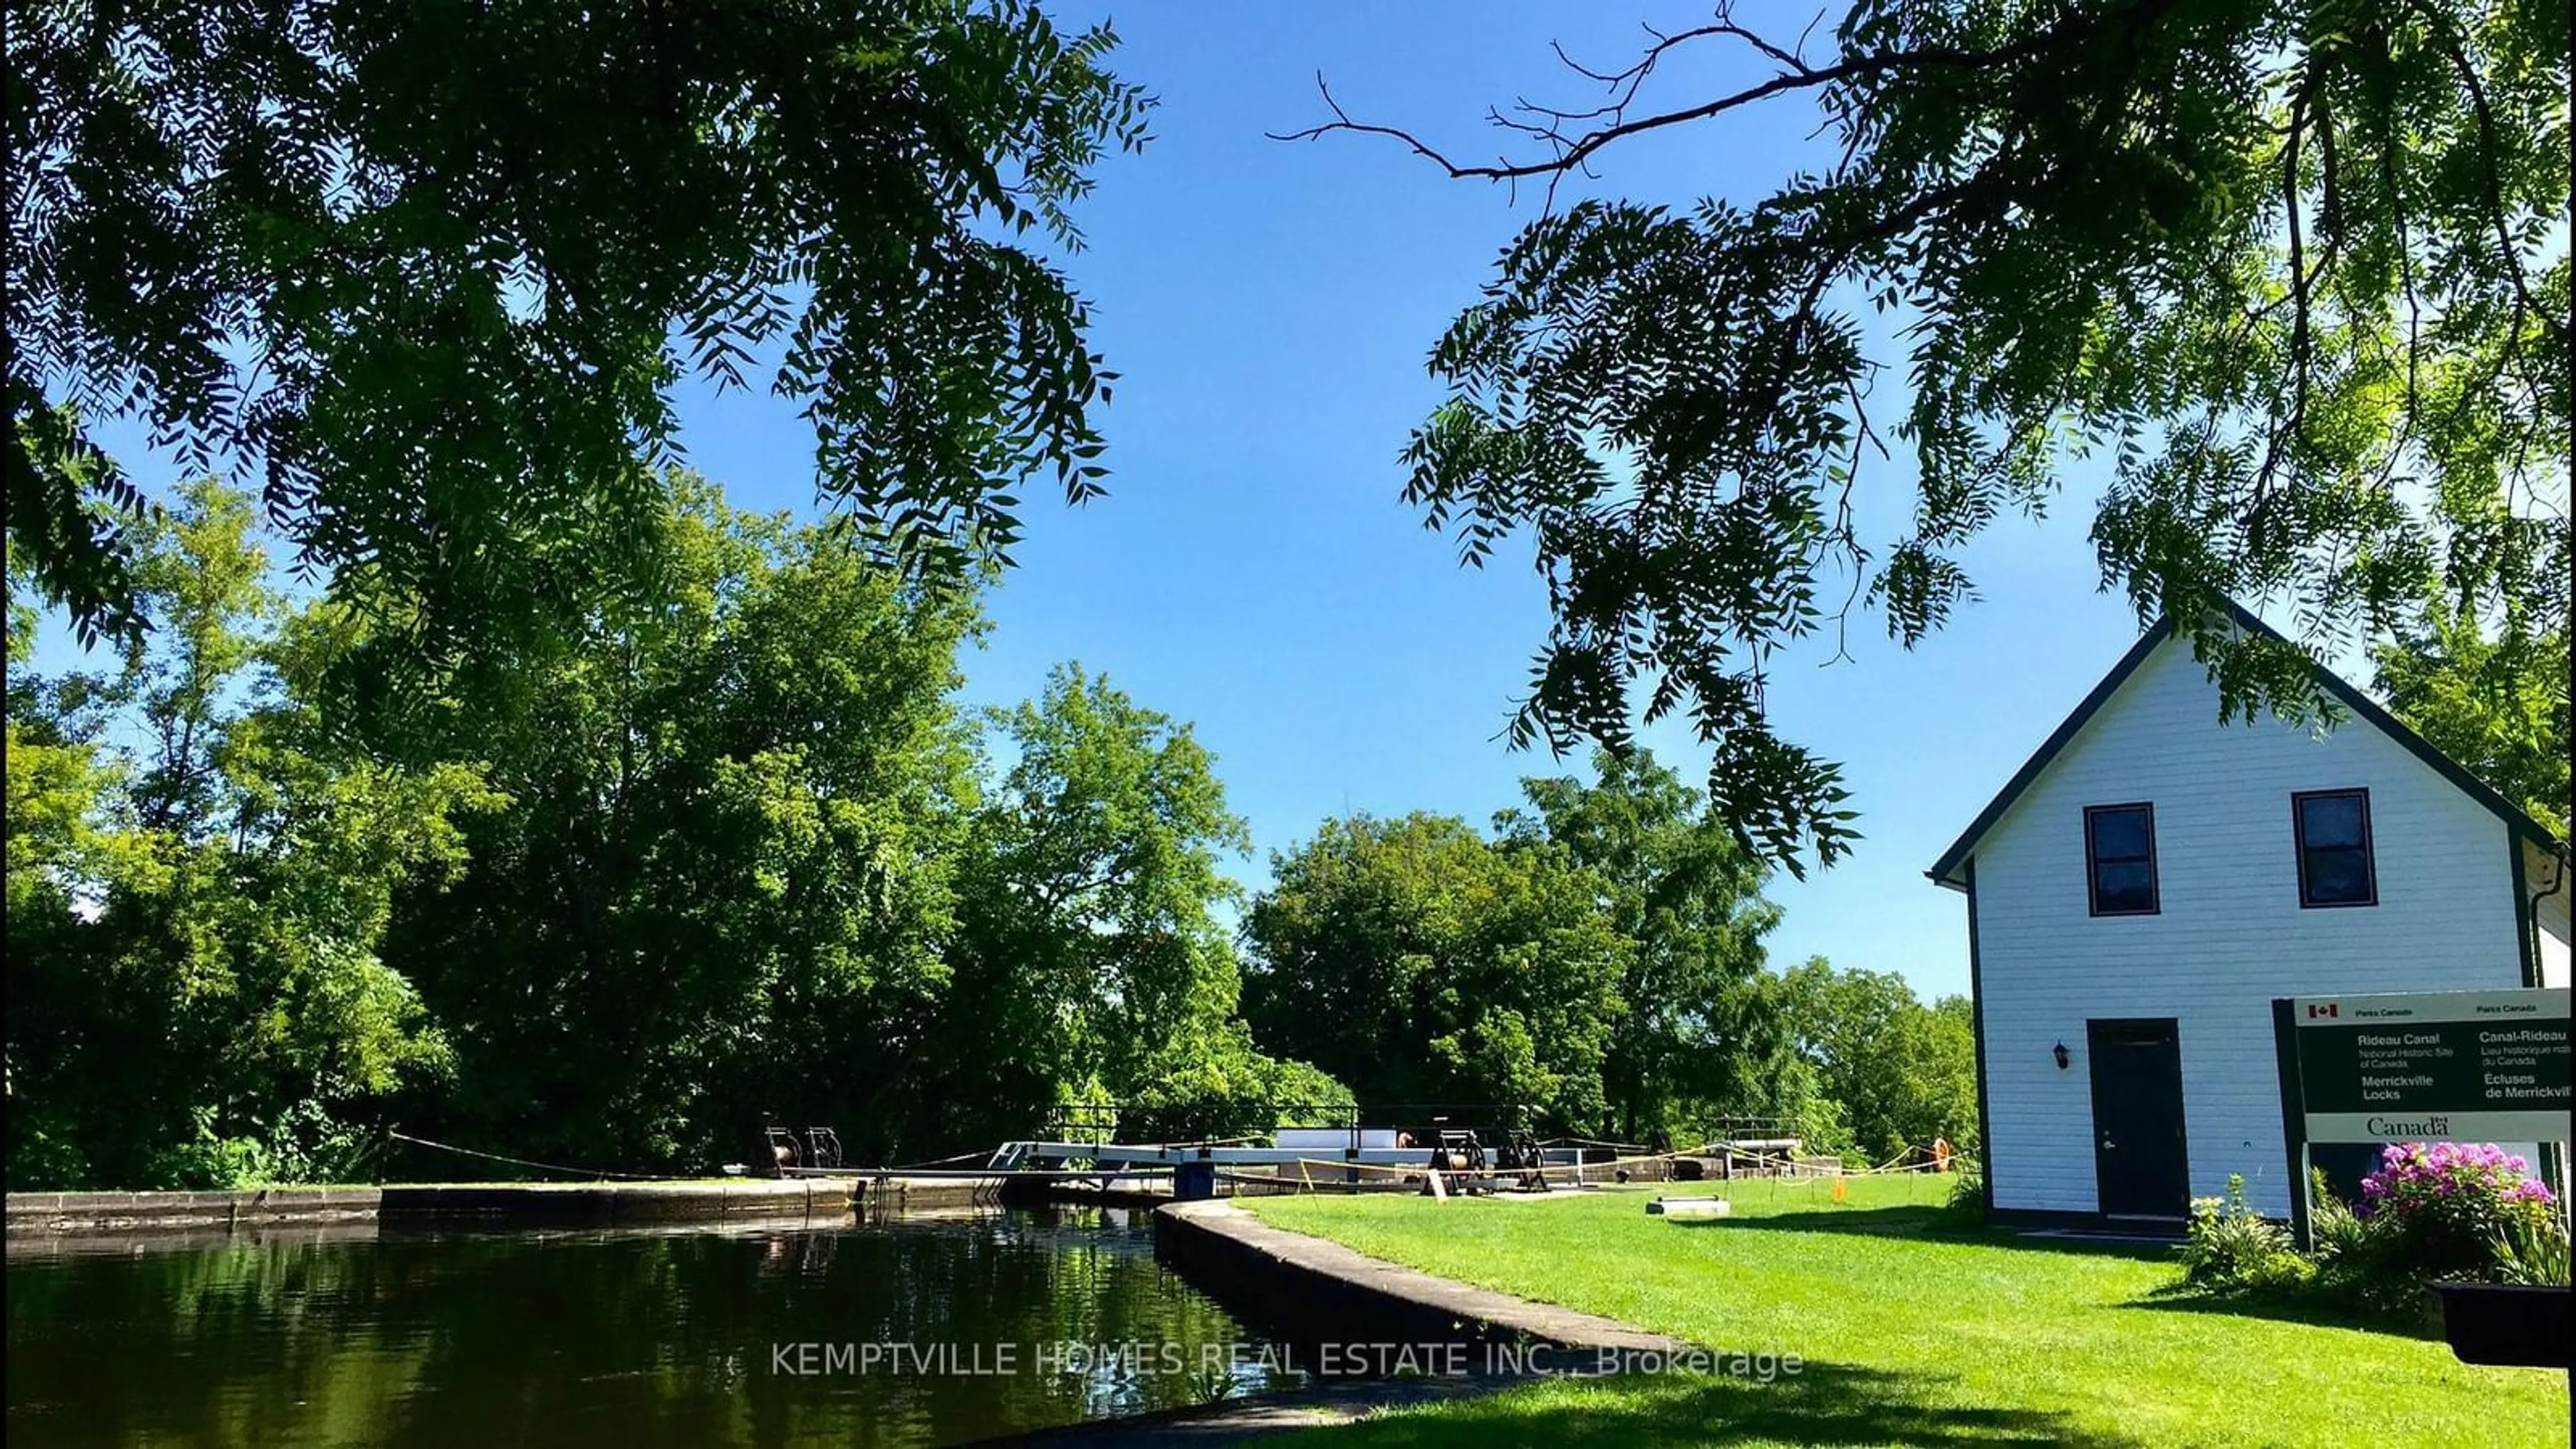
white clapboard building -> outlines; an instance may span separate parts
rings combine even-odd
[[[2270,1002],[2273,998],[2569,984],[2569,888],[2566,844],[2336,676],[2323,679],[2349,714],[2326,735],[2271,719],[2228,723],[2187,632],[2162,626],[2144,636],[2055,730],[1927,873],[1966,900],[1987,1191],[1995,1222],[2030,1225],[2179,1225],[2193,1197],[2217,1195],[2239,1173],[2257,1210],[2286,1215],[2290,1180]],[[2315,1147],[2316,1161],[2350,1191],[2375,1147]],[[2230,609],[2238,629],[2269,632],[2251,613]]]

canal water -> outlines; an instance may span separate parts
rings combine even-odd
[[[8,1441],[13,1446],[595,1445],[639,1449],[667,1446],[931,1446],[1294,1386],[1276,1342],[1155,1262],[1145,1215],[1082,1207],[823,1229],[541,1234],[282,1233],[203,1246],[11,1244],[6,1267]]]

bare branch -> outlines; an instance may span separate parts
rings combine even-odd
[[[1850,58],[1817,68],[1722,17],[1719,23],[1661,39],[1629,70],[1606,75],[1577,66],[1578,72],[1621,90],[1609,107],[1581,113],[1557,113],[1543,107],[1527,107],[1534,113],[1564,122],[1612,117],[1611,122],[1574,135],[1552,125],[1537,132],[1556,152],[1544,160],[1466,165],[1403,128],[1354,121],[1332,96],[1320,73],[1317,82],[1333,120],[1289,133],[1267,133],[1270,139],[1286,142],[1307,141],[1342,132],[1389,137],[1444,170],[1451,178],[1506,181],[1563,175],[1578,170],[1600,149],[1628,137],[1716,116],[1779,96],[1912,70],[1992,69],[2032,58],[2093,34],[2103,19],[2043,31],[2011,44],[1986,49],[1928,46]],[[1784,74],[1694,106],[1627,120],[1624,110],[1655,63],[1675,46],[1714,34],[1738,38],[1784,67]],[[2132,22],[2167,6],[2171,0],[2142,0],[2135,10],[2116,18]]]

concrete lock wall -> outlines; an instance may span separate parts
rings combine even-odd
[[[269,1225],[391,1221],[461,1221],[497,1224],[599,1225],[707,1220],[741,1216],[837,1217],[852,1212],[860,1187],[855,1179],[760,1180],[711,1182],[587,1184],[500,1184],[256,1189],[241,1191],[106,1193],[14,1193],[7,1195],[6,1220],[10,1235],[232,1228]]]

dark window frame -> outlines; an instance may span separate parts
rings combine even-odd
[[[2298,879],[2299,903],[2302,909],[2334,909],[2376,907],[2379,903],[2376,887],[2375,840],[2368,787],[2346,787],[2333,789],[2294,792],[2291,796],[2295,861]],[[2360,808],[2360,849],[2366,893],[2362,899],[2343,901],[2320,901],[2312,898],[2308,867],[2310,848],[2306,840],[2305,806],[2314,799],[2356,799]],[[2319,849],[2347,849],[2351,847],[2326,846]]]
[[[2131,917],[2160,915],[2161,911],[2161,886],[2153,806],[2150,801],[2084,806],[2084,826],[2088,913],[2094,917]],[[2101,863],[2096,844],[2096,817],[2107,812],[2142,812],[2145,826],[2148,904],[2142,909],[2105,909],[2101,901],[2099,869]],[[2119,857],[2113,863],[2130,863],[2135,857]]]

